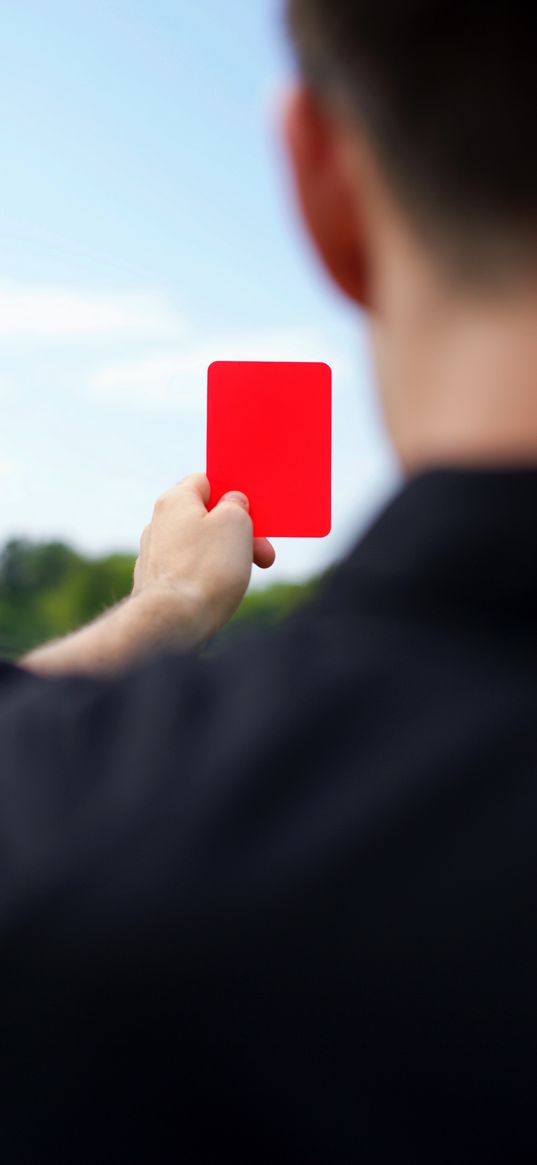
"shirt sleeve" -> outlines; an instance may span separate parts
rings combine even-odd
[[[229,1128],[235,1149],[246,1132],[249,1045],[245,1039],[262,967],[270,968],[275,926],[287,925],[281,910],[292,891],[292,868],[299,870],[307,834],[302,807],[309,762],[304,750],[304,723],[321,723],[312,664],[320,649],[298,620],[293,633],[251,634],[240,644],[213,658],[169,653],[111,680],[76,676],[41,678],[10,664],[0,665],[0,929],[3,957],[0,962],[1,1032],[5,1075],[1,1108],[4,1143],[21,1136],[26,1159],[85,1160],[78,1141],[62,1140],[66,1111],[77,1112],[84,1125],[88,1160],[172,1160],[155,1150],[166,1130],[182,1128],[182,1136],[172,1149],[186,1160],[209,1160]],[[94,1107],[108,1113],[108,1157],[91,1122]],[[204,1120],[207,1088],[221,1117],[220,1134]],[[260,1103],[259,1083],[249,1111]],[[315,751],[315,729],[309,733]]]

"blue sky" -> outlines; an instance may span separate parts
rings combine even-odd
[[[275,540],[278,564],[267,574],[254,570],[253,585],[305,577],[342,555],[394,486],[396,471],[376,408],[365,324],[330,288],[300,227],[278,128],[278,97],[293,71],[282,28],[280,0],[199,0],[98,0],[91,4],[69,0],[5,0],[1,6],[0,137],[0,537],[65,538],[84,552],[135,551],[157,495],[188,473],[204,469],[206,367],[214,359],[320,359],[332,364],[334,375],[334,506],[332,534],[323,540]]]

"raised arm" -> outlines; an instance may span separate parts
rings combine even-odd
[[[205,474],[193,474],[160,496],[155,504],[151,523],[143,531],[136,563],[131,594],[88,625],[61,639],[37,648],[19,659],[18,665],[45,676],[76,672],[101,675],[116,673],[163,649],[189,650],[199,648],[229,620],[239,605],[247,589],[253,562],[264,569],[274,562],[275,552],[267,539],[254,539],[247,498],[240,492],[227,493],[210,513],[207,509],[211,487]]]

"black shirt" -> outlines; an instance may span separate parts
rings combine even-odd
[[[537,1151],[537,470],[424,472],[399,493],[310,604],[279,628],[245,634],[212,658],[166,652],[113,679],[36,677],[9,663],[0,664],[0,1156],[11,1163],[230,1162],[509,1161]]]

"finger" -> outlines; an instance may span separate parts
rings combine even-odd
[[[187,476],[178,483],[160,495],[155,504],[155,509],[159,510],[166,509],[179,503],[183,505],[187,502],[202,514],[206,514],[211,491],[208,479],[205,474],[198,473]]]
[[[253,529],[252,520],[249,513],[249,505],[247,497],[238,491],[231,491],[222,496],[207,516],[207,521],[221,532],[227,530],[230,537],[234,539],[239,538],[239,544],[247,555],[251,555]]]
[[[178,487],[193,494],[195,498],[200,500],[206,508],[210,498],[211,490],[210,484],[206,475],[202,473],[194,473],[186,477],[179,483]]]
[[[276,558],[276,553],[274,548],[268,539],[264,538],[255,538],[253,545],[254,549],[253,558],[254,563],[262,569],[266,569],[273,565]]]
[[[245,510],[249,510],[249,500],[245,494],[240,491],[233,490],[225,493],[219,500],[218,504],[219,506],[225,503],[240,504]]]

